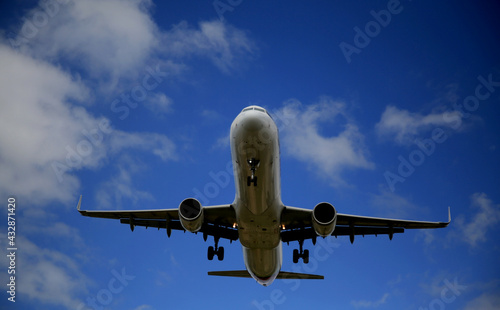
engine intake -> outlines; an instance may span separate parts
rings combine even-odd
[[[312,215],[312,221],[313,227],[317,235],[324,237],[328,236],[332,234],[335,228],[337,217],[337,213],[335,207],[329,203],[323,202],[316,205],[313,210]]]
[[[184,229],[190,232],[196,232],[200,230],[202,226],[204,218],[203,209],[201,203],[196,199],[192,198],[188,198],[183,200],[179,206],[179,212],[178,210],[180,222]]]

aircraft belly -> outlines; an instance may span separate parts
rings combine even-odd
[[[262,279],[271,278],[276,276],[281,268],[282,262],[282,252],[281,243],[279,243],[277,247],[271,248],[270,249],[252,248],[243,247],[243,252],[247,269],[253,276]]]
[[[269,249],[274,248],[279,244],[280,240],[279,208],[273,206],[267,209],[267,211],[260,215],[256,215],[246,208],[238,208],[237,210],[239,239],[242,245],[249,248],[258,248]]]
[[[251,275],[262,285],[270,284],[278,274],[282,263],[282,254],[280,233],[281,229],[280,217],[283,207],[280,190],[280,165],[278,131],[275,123],[268,114],[253,111],[240,114],[234,121],[231,127],[231,152],[235,179],[236,195],[233,205],[236,211],[239,239],[243,249],[245,264]]]

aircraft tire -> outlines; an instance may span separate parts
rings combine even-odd
[[[299,258],[299,254],[297,249],[294,249],[293,252],[293,263],[296,263],[294,264],[298,263]]]
[[[218,260],[221,261],[224,259],[224,247],[219,247],[217,255],[218,256]]]
[[[209,246],[208,249],[207,257],[209,261],[213,260],[215,253],[214,248],[213,246]]]
[[[309,262],[309,250],[304,250],[303,256],[303,260],[304,264],[308,264]]]

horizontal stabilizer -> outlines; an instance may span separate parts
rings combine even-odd
[[[280,271],[276,279],[324,279],[324,276],[320,275],[307,274],[290,272]],[[233,270],[231,271],[214,271],[208,272],[208,275],[215,276],[239,277],[246,278],[252,278],[247,270]]]
[[[308,274],[300,273],[288,272],[280,271],[280,272],[277,277],[277,279],[324,279],[324,276],[320,275]]]

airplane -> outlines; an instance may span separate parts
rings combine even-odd
[[[282,261],[282,242],[298,241],[299,249],[293,249],[293,262],[297,264],[300,259],[307,264],[309,260],[309,250],[303,248],[304,241],[310,239],[315,246],[317,237],[338,236],[348,236],[352,244],[356,235],[388,235],[391,241],[394,233],[403,233],[405,229],[425,229],[446,227],[451,221],[450,209],[448,209],[448,222],[434,222],[403,220],[361,216],[338,213],[335,207],[327,202],[318,203],[312,210],[284,205],[281,199],[280,168],[280,147],[277,126],[270,114],[260,106],[253,105],[244,108],[231,124],[230,135],[231,157],[233,167],[236,192],[234,201],[230,204],[209,206],[204,206],[195,198],[184,199],[176,209],[141,210],[129,211],[118,210],[104,211],[81,211],[82,195],[76,209],[84,216],[115,219],[119,219],[121,223],[130,225],[130,229],[134,231],[135,226],[153,227],[165,230],[169,238],[172,230],[188,231],[194,233],[201,233],[206,242],[208,236],[214,236],[214,246],[208,246],[207,259],[212,260],[216,256],[221,262],[224,258],[224,247],[217,246],[221,238],[233,241],[240,240],[246,270],[212,271],[207,275],[252,278],[262,285],[269,286],[276,279],[325,279],[322,275],[307,274],[281,271]]]

